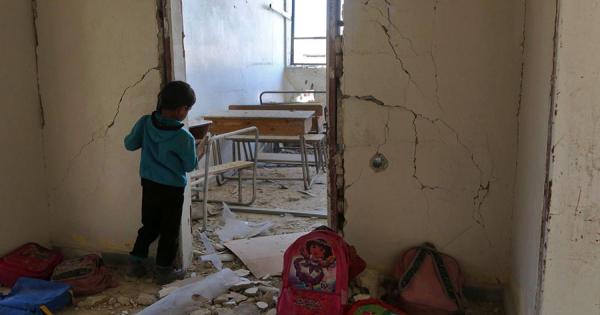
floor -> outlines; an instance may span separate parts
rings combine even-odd
[[[287,209],[292,210],[318,210],[327,208],[327,193],[326,176],[322,174],[315,179],[311,190],[305,190],[301,181],[262,180],[257,182],[257,199],[254,206],[258,207]],[[119,282],[119,287],[110,289],[97,296],[93,297],[99,301],[96,305],[83,307],[73,306],[56,314],[67,315],[124,315],[135,314],[146,307],[137,303],[140,292],[156,296],[161,287],[153,284],[150,278],[138,281],[126,278],[124,267],[111,266],[111,269]],[[255,222],[269,220],[273,222],[273,228],[263,235],[285,234],[303,231],[309,231],[319,226],[328,224],[325,219],[305,217],[296,217],[289,215],[271,215],[235,213],[239,219]],[[232,181],[222,186],[212,185],[209,193],[211,199],[226,200],[237,200],[237,183]],[[215,204],[210,207],[211,216],[209,215],[207,236],[220,248],[220,241],[214,233],[219,224],[221,205]],[[261,176],[267,176],[276,178],[287,177],[300,177],[302,171],[298,168],[271,168],[258,171]],[[204,277],[217,271],[210,263],[194,259],[194,263],[188,271],[188,277]],[[204,254],[205,250],[200,240],[201,220],[194,220],[193,229],[194,240],[193,247],[196,254]],[[234,270],[246,269],[245,265],[236,257],[233,261],[224,262],[224,266]],[[223,315],[231,315],[231,308],[215,309],[214,314]],[[272,277],[266,281],[274,288],[279,287],[279,277]],[[201,215],[201,203],[193,203],[193,214]],[[265,314],[274,306],[270,302],[270,307],[264,311],[254,314]],[[244,195],[250,191],[245,185]],[[258,280],[249,275],[248,280]],[[117,301],[130,302],[125,305]],[[243,303],[248,305],[248,300]]]
[[[109,266],[119,283],[118,287],[109,289],[98,295],[76,300],[79,306],[72,306],[58,313],[62,315],[124,315],[135,314],[146,307],[145,305],[153,301],[161,288],[153,283],[150,278],[139,280],[127,279],[124,266]],[[326,176],[322,174],[317,178],[312,188],[305,191],[301,181],[280,181],[276,180],[258,181],[256,207],[277,208],[296,210],[318,210],[327,208],[327,193]],[[289,215],[269,215],[236,213],[238,219],[255,222],[269,220],[275,225],[265,235],[284,234],[311,230],[318,226],[326,224],[326,220],[308,217],[296,217]],[[237,314],[274,314],[274,297],[263,292],[255,296],[241,296],[244,301],[227,306],[217,305],[207,306],[201,314],[232,315]],[[194,243],[193,245],[195,257],[192,267],[188,271],[188,277],[204,277],[214,273],[216,269],[209,263],[200,261],[199,255],[205,254],[205,249],[200,240],[201,220],[195,220],[193,226]],[[220,219],[222,205],[216,204],[211,206],[207,234],[217,249],[226,252],[215,233]],[[502,305],[498,303],[476,303],[470,302],[467,314],[476,315],[505,314]],[[213,186],[210,190],[211,199],[237,200],[236,182],[229,182],[222,186]],[[261,175],[267,175],[270,177],[301,176],[300,168],[272,168],[259,171]],[[233,255],[233,260],[224,262],[224,266],[234,270],[246,270],[245,265]],[[260,280],[269,288],[277,290],[281,281],[278,276]],[[257,302],[267,301],[268,307],[261,311],[255,306]],[[200,204],[193,203],[193,212],[196,217],[200,214]],[[252,281],[257,280],[251,274],[246,277]],[[364,290],[355,285],[353,292]],[[244,293],[243,288],[237,292]],[[153,300],[147,301],[148,296]],[[82,306],[87,303],[92,305]]]

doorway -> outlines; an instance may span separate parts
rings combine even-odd
[[[336,156],[337,76],[327,77],[328,70],[341,61],[335,51],[335,37],[339,35],[340,2],[336,0],[216,1],[202,0],[182,0],[185,45],[186,79],[197,92],[197,104],[188,115],[191,121],[212,120],[211,132],[218,135],[222,130],[215,126],[214,117],[227,113],[267,110],[296,112],[313,111],[310,130],[306,130],[305,157],[302,162],[303,146],[297,141],[286,140],[278,142],[269,137],[272,133],[280,135],[272,126],[258,126],[261,139],[258,145],[221,139],[212,148],[210,166],[252,158],[254,152],[258,152],[256,183],[252,185],[252,172],[234,170],[218,176],[208,183],[208,225],[217,225],[222,215],[223,201],[241,219],[252,221],[272,221],[276,227],[272,233],[307,231],[318,225],[328,225],[338,228],[338,201],[340,197],[337,180]],[[204,194],[196,189],[195,201],[192,206],[192,219],[203,219],[202,202]],[[248,180],[238,181],[232,179],[240,173]],[[265,216],[266,209],[276,211]],[[247,203],[239,207],[238,202]]]

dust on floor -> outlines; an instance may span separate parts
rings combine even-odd
[[[58,313],[66,315],[124,315],[135,314],[144,308],[148,300],[148,295],[157,296],[161,287],[154,284],[151,278],[136,280],[125,277],[125,266],[111,266],[111,270],[120,284],[117,288],[109,289],[95,296],[80,299],[75,302],[82,302],[96,303],[91,306],[72,306]],[[322,174],[315,178],[312,188],[305,191],[302,181],[272,180],[257,180],[257,198],[253,206],[268,208],[275,208],[302,211],[327,209],[327,195],[326,174]],[[328,222],[324,219],[305,217],[296,217],[289,215],[273,215],[236,213],[237,217],[242,220],[256,222],[268,220],[273,221],[273,226],[268,232],[261,235],[275,235],[309,231]],[[217,271],[210,263],[200,261],[199,256],[205,254],[205,250],[200,238],[202,220],[195,220],[193,224],[193,242],[194,258],[192,266],[188,270],[187,277],[196,277],[200,279]],[[215,233],[219,224],[221,204],[211,205],[211,214],[208,218],[208,226],[206,234],[213,242],[217,250],[228,253]],[[237,199],[237,181],[228,181],[223,186],[211,185],[209,192],[210,199],[225,200],[233,201]],[[301,168],[271,168],[259,170],[259,175],[276,178],[289,177],[302,177]],[[268,304],[268,308],[260,311],[256,310],[256,314],[267,314],[274,306],[273,293],[260,292],[256,295],[244,298],[240,303],[248,306],[257,302],[264,302]],[[245,277],[251,281],[259,280],[266,285],[266,289],[274,291],[279,287],[280,277],[269,277],[265,279],[257,279],[251,274]],[[234,270],[246,270],[245,266],[238,258],[233,255],[232,260],[223,262],[224,267]],[[231,302],[229,307],[218,305],[212,305],[208,307],[215,314],[236,314],[231,312],[235,306]],[[243,192],[245,196],[250,193],[250,182],[245,180]],[[193,203],[194,213],[200,213],[201,203]]]

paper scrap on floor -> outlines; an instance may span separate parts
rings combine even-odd
[[[294,233],[290,234],[277,235],[262,237],[257,237],[250,239],[235,240],[223,243],[230,250],[242,261],[255,277],[260,278],[269,275],[273,276],[281,274],[283,267],[283,256],[288,247],[297,239],[307,233]]]
[[[256,236],[269,230],[273,225],[273,221],[265,221],[257,223],[239,220],[236,216],[224,202],[223,205],[222,222],[224,222],[224,226],[218,229],[216,233],[223,242],[232,240],[248,238]]]

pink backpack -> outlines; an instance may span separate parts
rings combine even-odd
[[[52,275],[52,281],[56,281],[65,283],[71,285],[73,292],[76,296],[96,294],[103,291],[108,288],[117,286],[117,283],[113,279],[111,274],[104,264],[102,258],[94,253],[77,258],[66,260],[57,266]]]
[[[325,227],[321,227],[310,233],[297,239],[286,251],[284,257],[284,262],[282,290],[277,305],[277,313],[289,315],[343,315],[347,304],[349,287],[349,280],[359,274],[365,267],[364,261],[357,255],[355,250],[345,242],[341,236]]]
[[[20,277],[26,277],[38,279],[49,279],[54,269],[63,259],[62,254],[56,250],[51,250],[34,243],[27,243],[8,254],[0,259],[0,284],[11,288]]]
[[[409,249],[403,253],[395,269],[395,275],[398,280],[396,290],[393,294],[399,300],[402,308],[412,315],[433,315],[464,314],[464,304],[462,290],[464,283],[464,277],[456,260],[452,257],[437,251],[434,245],[425,242],[423,245]]]

